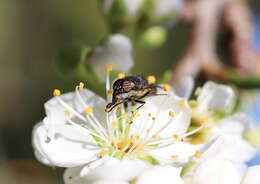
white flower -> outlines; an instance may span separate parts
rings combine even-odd
[[[199,147],[183,142],[184,138],[197,132],[204,127],[199,128],[185,134],[190,124],[191,113],[187,101],[178,97],[170,90],[168,86],[164,86],[157,93],[161,95],[148,97],[144,106],[137,111],[137,106],[131,106],[129,102],[129,107],[119,106],[110,112],[105,112],[106,103],[110,102],[111,96],[109,73],[112,69],[112,66],[106,66],[107,74],[107,102],[90,91],[84,88],[84,84],[80,83],[76,88],[75,92],[68,93],[61,95],[59,90],[54,90],[54,97],[45,104],[46,116],[42,121],[34,127],[33,134],[33,144],[37,158],[44,164],[62,167],[83,167],[84,175],[87,179],[95,174],[86,174],[92,171],[87,168],[101,167],[101,171],[95,170],[100,175],[108,170],[114,171],[114,169],[103,169],[107,164],[111,163],[111,159],[118,163],[118,172],[124,166],[123,162],[125,161],[127,165],[137,161],[144,162],[142,169],[150,164],[178,164],[187,162]],[[128,175],[138,170],[131,166]]]
[[[161,17],[168,16],[174,13],[179,13],[182,8],[183,4],[183,1],[181,0],[155,0],[155,14],[157,17]]]
[[[170,166],[154,166],[153,168],[147,169],[137,177],[135,184],[160,184],[158,183],[167,184],[183,184],[184,182],[181,177],[180,174],[181,172],[181,168],[177,168]]]
[[[145,0],[122,0],[127,11],[127,13],[129,16],[133,16],[134,15],[138,12],[141,7],[141,6],[144,1]],[[104,9],[106,13],[110,11],[113,5],[113,3],[118,3],[113,0],[104,0]]]
[[[111,36],[110,36],[106,42],[101,46],[97,47],[92,54],[89,59],[89,63],[90,65],[101,80],[105,80],[105,73],[104,69],[106,65],[113,65],[114,69],[119,70],[117,71],[128,72],[133,66],[132,49],[131,41],[125,36],[120,34],[115,34]]]

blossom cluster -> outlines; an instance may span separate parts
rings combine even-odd
[[[228,86],[209,81],[200,88],[196,88],[194,96],[192,94],[194,83],[192,78],[187,77],[180,81],[178,86],[174,88],[166,84],[158,85],[157,95],[144,98],[145,103],[140,109],[138,104],[130,103],[118,106],[109,112],[105,111],[106,104],[111,102],[113,92],[109,73],[112,71],[112,66],[107,65],[105,70],[106,80],[106,100],[85,88],[85,84],[81,82],[76,87],[74,92],[62,94],[57,88],[53,92],[54,97],[45,103],[46,117],[34,127],[32,139],[36,157],[42,163],[50,166],[65,167],[64,180],[66,184],[153,184],[158,183],[173,184],[260,184],[260,166],[247,168],[245,163],[254,156],[256,149],[244,138],[244,134],[253,127],[250,120],[244,113],[233,113],[236,98],[234,90]],[[150,83],[156,83],[155,76],[148,76],[146,80]],[[119,73],[117,78],[124,78],[125,74]]]

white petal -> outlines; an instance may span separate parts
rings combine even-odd
[[[143,2],[143,0],[124,0],[126,6],[128,11],[128,13],[131,17],[131,15],[135,15],[137,13],[141,6]]]
[[[89,162],[96,157],[95,154],[100,150],[92,150],[88,148],[85,141],[90,139],[88,134],[83,129],[76,127],[66,125],[58,127],[61,131],[60,133],[56,133],[50,140],[48,137],[48,133],[47,129],[44,124],[40,123],[34,127],[33,134],[33,140],[34,146],[37,151],[54,165],[62,167],[73,167],[77,166],[82,165]]]
[[[106,106],[105,100],[100,97],[96,95],[91,91],[86,89],[79,91],[80,95],[85,103],[86,107],[77,96],[75,92],[66,93],[58,97],[60,98],[69,106],[78,112],[81,113],[85,110],[85,108],[89,107],[93,108],[94,112],[94,116],[98,119],[99,122],[105,125],[106,115],[104,110],[105,104]],[[44,106],[45,106],[45,108],[46,114],[50,121],[46,122],[48,127],[50,126],[50,127],[58,125],[62,125],[66,124],[66,116],[64,111],[69,109],[60,104],[56,97],[53,97],[53,98],[46,102]],[[72,115],[71,119],[75,119],[75,121],[82,121],[72,112],[71,117]]]
[[[186,182],[186,183],[193,184],[239,184],[241,180],[242,176],[240,170],[231,162],[227,160],[221,159],[211,158],[213,159],[206,159],[192,168],[185,176],[184,178]]]
[[[130,160],[126,159],[124,160],[120,160],[113,158],[111,158],[103,164],[99,166],[89,170],[88,172],[83,172],[86,174],[85,175],[81,173],[81,176],[89,180],[93,181],[105,179],[107,180],[122,181],[128,181],[132,179],[137,176],[140,172],[149,167],[150,165],[140,160]]]
[[[260,166],[252,166],[254,167],[250,167],[248,168],[246,173],[241,183],[242,184],[259,184],[260,182]]]
[[[216,151],[212,154],[222,155],[220,156],[224,158],[240,162],[244,162],[248,161],[252,158],[253,158],[256,153],[256,148],[251,145],[247,142],[243,136],[244,132],[250,127],[250,121],[245,115],[239,114],[237,114],[226,118],[216,125],[212,131],[214,135],[219,137],[218,143],[211,149]],[[239,152],[241,154],[236,154]]]
[[[155,12],[156,16],[161,17],[161,16],[165,16],[169,15],[173,13],[179,12],[181,10],[183,3],[183,1],[181,0],[156,0]]]
[[[170,146],[161,148],[153,149],[155,150],[148,151],[148,155],[149,154],[155,158],[162,164],[177,163],[177,164],[182,163],[188,162],[190,158],[190,157],[194,155],[196,151],[200,150],[201,146],[197,145],[192,145],[188,143],[177,141],[175,143]],[[177,156],[177,158],[172,158],[172,156]]]
[[[69,168],[65,170],[63,177],[65,184],[90,184],[92,183],[84,178],[80,177],[80,172],[82,169],[82,167],[72,167],[74,168]]]
[[[159,137],[168,137],[174,134],[181,134],[185,132],[188,128],[190,124],[191,112],[187,104],[185,107],[180,107],[179,103],[184,100],[178,97],[171,93],[169,95],[155,96],[149,97],[145,99],[145,104],[139,111],[141,115],[140,117],[136,117],[132,126],[133,128],[133,132],[138,128],[140,124],[145,127],[143,130],[146,131],[149,129],[151,135],[155,134],[164,127],[168,124],[167,128],[160,132]],[[173,117],[169,116],[169,112],[174,112],[175,116]],[[151,113],[151,117],[147,117],[149,113]],[[156,120],[152,120],[152,116],[156,118]]]
[[[92,183],[93,184],[129,184],[129,182],[118,180],[99,180]]]
[[[111,36],[104,45],[96,48],[93,53],[89,59],[89,63],[96,73],[100,79],[104,80],[106,75],[105,76],[106,73],[104,69],[106,65],[112,65],[114,69],[120,71],[124,72],[128,72],[133,66],[132,50],[132,46],[130,41],[126,36],[118,34],[114,34],[116,35]]]
[[[198,98],[198,102],[199,106],[198,109],[201,113],[202,112],[212,109],[219,110],[230,110],[234,104],[235,93],[231,87],[225,85],[221,85],[210,81],[210,82],[205,83]]]
[[[184,77],[178,82],[176,88],[175,86],[176,91],[176,95],[183,98],[188,99],[189,99],[193,90],[194,86],[194,80],[191,76],[188,76]]]
[[[54,165],[50,162],[51,161],[46,158],[48,157],[45,157],[42,155],[41,154],[39,151],[35,150],[34,152],[35,156],[38,161],[43,163],[44,164],[49,166],[53,166]]]
[[[143,173],[138,176],[136,181],[135,184],[176,184],[182,184],[184,183],[181,177],[180,176],[181,168],[177,168],[170,166],[155,166],[151,168],[144,171]]]

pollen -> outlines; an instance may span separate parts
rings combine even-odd
[[[168,85],[164,85],[163,88],[164,91],[169,91],[171,87]]]
[[[126,75],[123,73],[118,73],[117,77],[118,79],[122,79],[125,78]]]
[[[148,116],[151,116],[153,114],[149,113],[148,112]]]
[[[144,150],[144,146],[140,145],[137,145],[136,148],[137,151],[143,151]]]
[[[159,136],[156,135],[153,135],[152,138],[155,139]]]
[[[152,117],[152,120],[156,120],[156,117]]]
[[[178,157],[178,155],[172,155],[171,158],[173,159],[177,159]]]
[[[177,134],[173,134],[172,137],[174,139],[178,139],[179,137]]]
[[[179,101],[179,106],[180,108],[184,108],[186,104],[185,101],[186,100],[183,100]]]
[[[200,151],[196,151],[194,155],[195,158],[201,158],[202,154]]]
[[[113,90],[109,89],[111,90],[107,90],[107,94],[111,95],[112,93],[113,95]]]
[[[105,69],[107,72],[111,72],[113,69],[112,65],[107,65],[106,64]]]
[[[84,84],[85,83],[81,82],[79,84],[79,89],[82,90],[83,90],[84,86]]]
[[[85,110],[85,114],[89,115],[93,113],[93,109],[89,107],[90,108],[86,108]]]
[[[67,177],[71,180],[75,177],[72,176]]]
[[[67,110],[64,111],[64,112],[67,117],[71,115],[71,111]]]
[[[124,113],[120,116],[124,119],[127,118],[127,114]]]
[[[116,127],[117,126],[117,122],[115,121],[113,121],[112,124],[113,127]]]
[[[175,113],[171,111],[170,110],[169,115],[170,117],[174,117],[175,115]]]
[[[140,136],[138,135],[134,137],[138,140],[140,139]]]
[[[109,154],[110,153],[106,150],[103,150],[99,152],[99,154],[102,158],[103,157]]]
[[[152,84],[156,82],[156,80],[155,76],[151,75],[147,77],[147,80],[149,84]]]
[[[61,91],[58,89],[54,89],[53,94],[53,96],[60,96],[61,95]]]

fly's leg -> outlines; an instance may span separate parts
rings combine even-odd
[[[134,99],[134,102],[142,104],[137,108],[137,110],[141,108],[146,102],[138,99]]]

